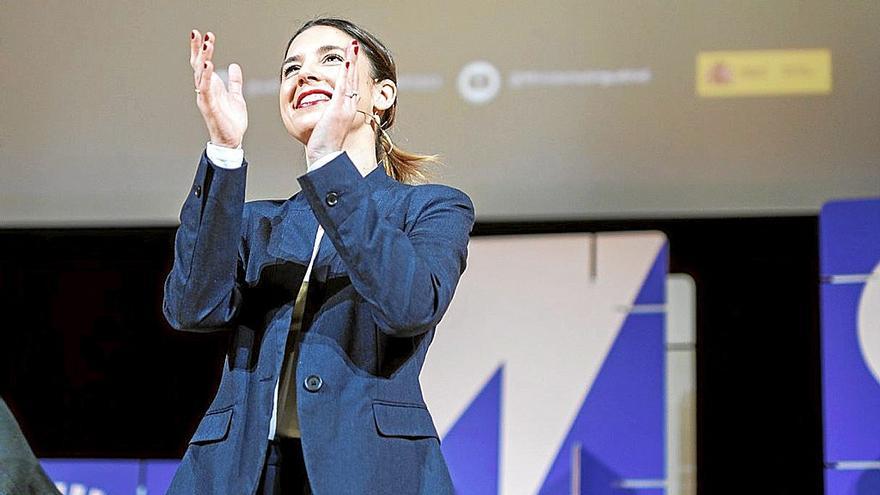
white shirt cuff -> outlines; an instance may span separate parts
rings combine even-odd
[[[236,148],[230,148],[213,144],[209,141],[206,146],[206,153],[211,162],[220,168],[229,169],[235,169],[240,168],[243,164],[243,160],[244,152],[240,145]]]
[[[336,152],[328,153],[313,163],[308,165],[307,172],[310,172],[319,168],[328,163],[343,153],[343,151],[338,151]]]

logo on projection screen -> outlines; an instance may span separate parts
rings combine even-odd
[[[814,50],[755,50],[733,51],[707,51],[698,53],[696,61],[696,91],[698,96],[706,98],[723,97],[798,95],[821,95],[830,94],[832,90],[832,76],[831,53],[827,48]]]
[[[539,70],[512,70],[504,74],[492,63],[482,60],[466,63],[459,71],[455,83],[459,96],[465,101],[473,105],[484,105],[496,99],[505,88],[509,90],[523,90],[545,88],[582,88],[589,87],[608,88],[624,86],[637,86],[650,84],[653,79],[653,71],[647,67],[629,67],[610,69],[561,69]],[[444,74],[440,72],[427,72],[425,73],[403,73],[398,76],[398,86],[401,91],[406,92],[437,93],[443,90],[445,82]],[[245,81],[244,92],[246,97],[267,96],[277,97],[279,86],[278,78],[250,78]],[[219,68],[216,73],[226,82],[227,72]]]
[[[487,103],[496,97],[501,87],[501,76],[499,71],[491,63],[484,61],[477,61],[467,64],[460,72],[457,79],[457,87],[460,94],[466,101],[475,104],[482,104]]]
[[[877,264],[871,276],[867,280],[860,299],[858,314],[858,332],[859,344],[866,363],[876,379],[880,384],[880,263]]]

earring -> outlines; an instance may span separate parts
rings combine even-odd
[[[356,112],[361,113],[368,117],[376,124],[378,131],[383,136],[388,143],[389,148],[386,150],[383,144],[383,151],[388,155],[393,152],[394,148],[393,142],[390,137],[384,129],[381,123],[381,118],[379,114],[375,113],[371,115],[361,110],[356,110]]]
[[[389,147],[388,149],[382,149],[385,151],[386,155],[390,155],[394,150],[394,146],[392,141],[390,137],[387,133],[383,128],[381,124],[381,118],[377,112],[372,115],[374,121],[375,121],[378,129],[387,142]]]

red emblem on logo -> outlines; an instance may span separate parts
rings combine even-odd
[[[731,83],[733,80],[733,73],[731,69],[722,62],[718,62],[710,68],[707,74],[707,82],[714,84],[722,85]]]

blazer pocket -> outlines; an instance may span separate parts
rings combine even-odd
[[[426,407],[418,405],[393,404],[389,403],[373,402],[373,412],[377,429],[381,436],[390,437],[421,438],[433,437],[439,438],[431,417]]]
[[[230,427],[233,414],[233,409],[230,408],[225,410],[207,413],[199,425],[195,433],[190,441],[191,444],[203,444],[223,440],[227,437]]]

